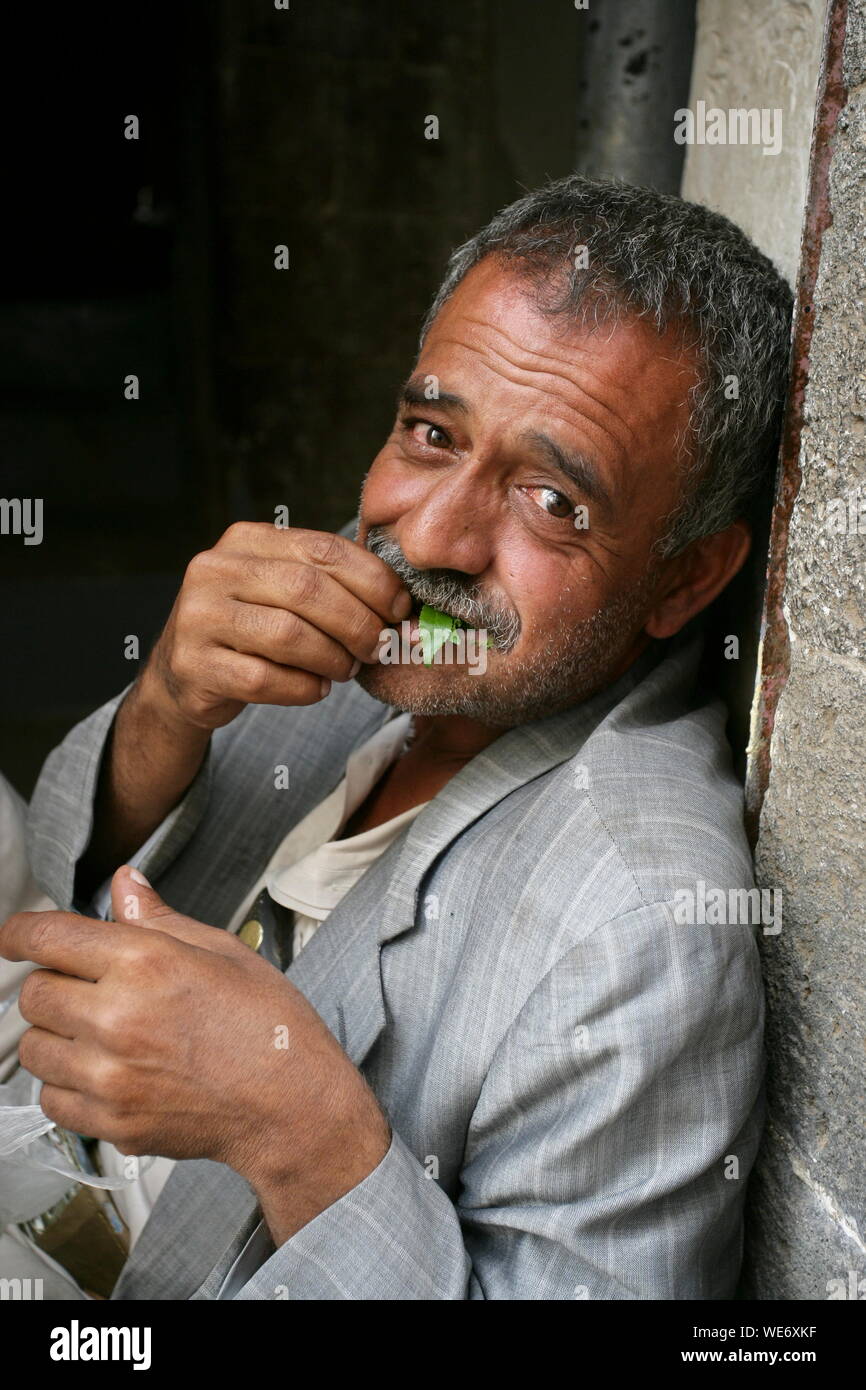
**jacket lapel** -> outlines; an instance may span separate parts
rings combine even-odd
[[[429,803],[333,909],[286,974],[315,1007],[355,1065],[360,1067],[385,1026],[386,1016],[379,957],[383,945],[415,927],[421,883],[434,861],[463,831],[508,794],[576,755],[592,729],[634,687],[657,658],[651,648],[614,684],[583,703],[552,716],[507,731],[462,768]]]

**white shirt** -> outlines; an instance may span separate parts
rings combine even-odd
[[[238,932],[262,889],[266,887],[272,899],[294,911],[293,949],[295,958],[345,894],[427,803],[422,803],[370,830],[342,840],[333,839],[366,798],[389,765],[399,757],[411,727],[411,714],[395,712],[363,745],[351,754],[341,783],[283,839],[251,892],[247,893],[230,922],[228,930]]]

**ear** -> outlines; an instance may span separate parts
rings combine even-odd
[[[665,638],[675,635],[694,616],[708,606],[740,570],[748,555],[751,545],[751,528],[746,520],[738,520],[723,531],[698,539],[669,561],[669,569],[660,582],[657,598],[645,624],[645,632],[652,638]]]

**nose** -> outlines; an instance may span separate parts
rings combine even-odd
[[[465,475],[442,479],[413,506],[401,516],[395,527],[396,537],[407,561],[419,570],[444,569],[480,576],[490,565],[494,551],[494,531],[493,510],[487,487]]]

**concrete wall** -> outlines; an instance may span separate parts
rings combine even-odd
[[[697,35],[689,105],[693,110],[700,99],[710,108],[765,108],[782,110],[782,144],[779,154],[766,156],[758,145],[688,145],[681,195],[723,213],[741,226],[793,284],[797,269],[817,80],[819,71],[825,0],[698,0]]]
[[[769,1012],[769,1130],[750,1198],[751,1232],[746,1275],[749,1290],[762,1299],[850,1297],[866,1293],[866,1192],[864,1156],[866,972],[866,794],[866,340],[864,241],[866,206],[866,0],[850,0],[843,72],[849,97],[837,125],[828,185],[832,226],[824,233],[814,305],[815,319],[799,462],[803,477],[791,520],[784,611],[790,645],[790,672],[779,703],[771,745],[771,776],[761,820],[757,859],[761,882],[784,889],[784,930],[765,951]]]
[[[768,1005],[768,1120],[764,1143],[750,1184],[742,1295],[767,1300],[866,1297],[866,1180],[863,1159],[866,997],[866,803],[863,770],[866,760],[866,282],[862,236],[866,218],[866,0],[849,0],[843,76],[849,97],[836,127],[829,178],[830,226],[824,233],[812,309],[814,321],[798,461],[802,479],[791,518],[781,622],[786,629],[791,662],[778,705],[770,748],[770,772],[756,853],[759,883],[783,892],[783,932],[761,938]],[[783,107],[783,152],[765,157],[759,147],[691,146],[687,155],[683,192],[740,222],[793,283],[797,276],[825,7],[819,0],[701,0],[690,105]]]

